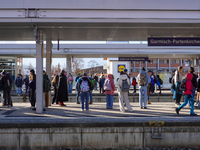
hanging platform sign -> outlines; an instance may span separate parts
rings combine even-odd
[[[148,38],[148,46],[200,46],[200,38]]]
[[[148,61],[149,60],[148,57],[120,57],[119,56],[118,61]]]

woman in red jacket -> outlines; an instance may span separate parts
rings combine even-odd
[[[113,75],[112,74],[108,74],[107,78],[106,79],[104,84],[104,88],[106,96],[106,100],[107,104],[106,108],[108,109],[112,109],[113,107],[113,100],[115,88],[115,85],[113,79]]]
[[[177,108],[176,109],[176,113],[179,114],[179,112],[183,107],[187,105],[188,101],[192,102],[191,103],[190,115],[192,116],[196,116],[197,114],[194,113],[194,99],[192,93],[193,86],[191,81],[193,76],[193,75],[192,73],[188,73],[187,76],[187,80],[185,84],[186,91],[184,92],[185,96],[185,102]]]
[[[134,93],[136,93],[136,86],[137,84],[136,79],[133,75],[132,84],[134,88]]]

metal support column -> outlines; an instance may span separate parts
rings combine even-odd
[[[171,59],[169,59],[169,72],[171,72]]]
[[[145,61],[145,67],[146,73],[148,71],[147,68],[147,61]]]
[[[182,66],[182,59],[180,59],[180,66]]]
[[[133,63],[134,67],[134,71],[132,72],[136,72],[135,65],[135,60]]]
[[[157,59],[157,72],[159,69],[159,59]]]
[[[51,68],[52,54],[52,46],[51,39],[46,39],[46,72],[50,80],[51,80]],[[49,106],[51,106],[51,92],[52,91],[48,92],[49,96]]]
[[[71,57],[67,57],[66,59],[67,73],[67,77],[70,72],[71,74]]]
[[[42,31],[38,31],[38,34],[39,40],[36,44],[36,113],[43,113],[43,38]]]

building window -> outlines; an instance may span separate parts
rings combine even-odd
[[[176,59],[172,59],[172,64],[176,64]]]
[[[160,65],[161,64],[164,64],[164,60],[159,60]]]

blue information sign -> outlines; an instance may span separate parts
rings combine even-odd
[[[120,57],[119,56],[118,61],[148,61],[149,60],[148,57]]]

